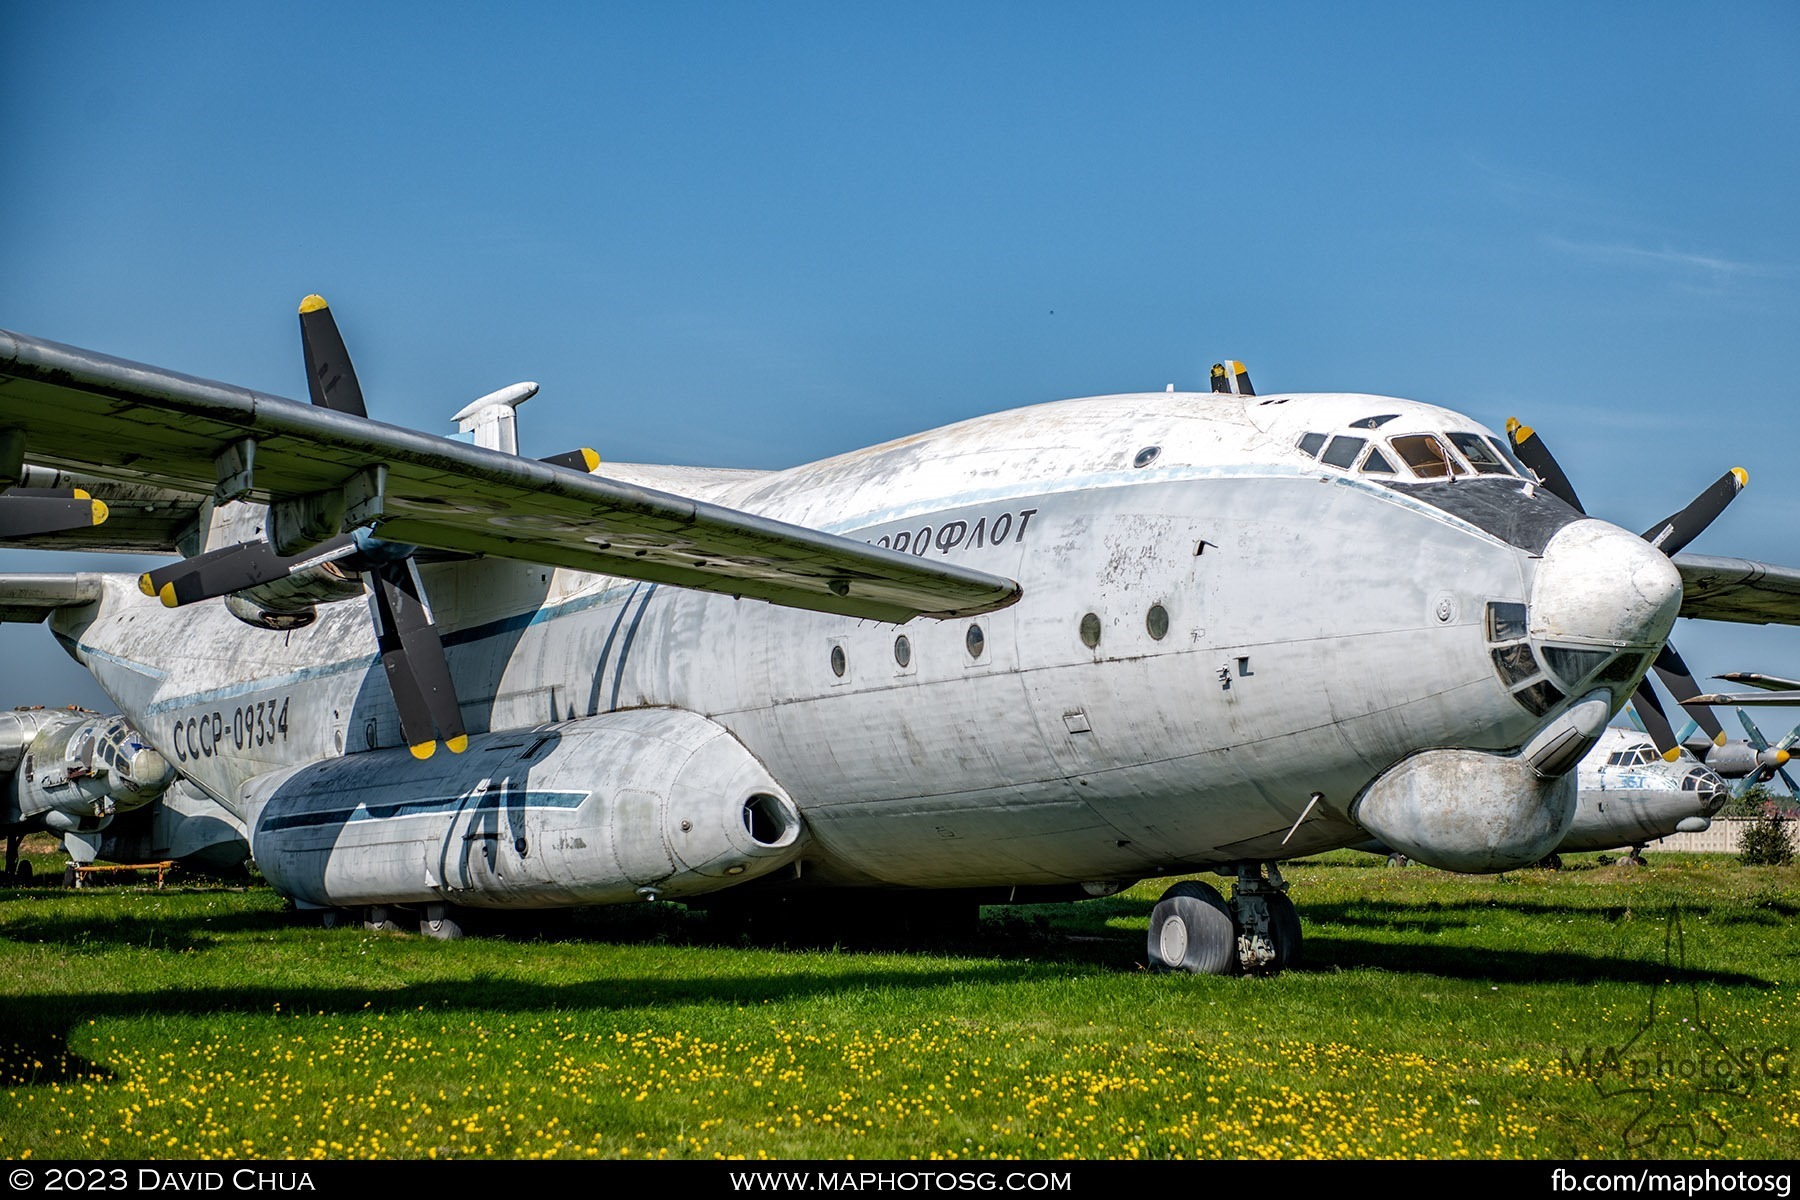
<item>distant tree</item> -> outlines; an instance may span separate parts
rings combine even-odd
[[[1766,783],[1758,782],[1750,785],[1737,795],[1733,796],[1719,812],[1719,817],[1736,818],[1754,818],[1762,816],[1769,806],[1778,802],[1776,793]]]
[[[1793,861],[1794,849],[1789,827],[1790,821],[1776,801],[1771,799],[1748,827],[1742,831],[1739,841],[1739,860],[1745,865],[1761,865],[1784,866]]]

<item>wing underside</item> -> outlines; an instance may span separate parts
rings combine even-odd
[[[1672,559],[1682,577],[1683,601],[1679,614],[1683,617],[1757,624],[1800,624],[1800,569],[1739,558],[1678,554]]]
[[[41,544],[78,549],[170,550],[207,496],[291,504],[310,511],[342,512],[341,528],[372,527],[382,539],[439,550],[510,558],[757,599],[794,607],[887,621],[970,615],[1010,605],[1020,592],[1011,580],[941,561],[929,561],[773,519],[318,407],[0,330],[0,435],[17,431],[30,464],[137,488],[138,526],[103,537],[104,524],[82,539],[52,538]]]

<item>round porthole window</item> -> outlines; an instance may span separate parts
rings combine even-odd
[[[902,668],[907,667],[910,663],[912,653],[909,638],[903,634],[896,637],[894,645],[894,656],[897,664]]]
[[[834,645],[831,650],[830,657],[831,668],[835,676],[843,677],[847,668],[847,660],[843,647]]]
[[[969,654],[972,658],[980,658],[985,649],[985,639],[983,631],[979,625],[971,625],[964,640]]]
[[[1156,460],[1160,454],[1160,446],[1147,446],[1138,451],[1134,458],[1133,463],[1134,468],[1142,468],[1146,467]]]
[[[1101,625],[1100,620],[1096,613],[1090,612],[1082,617],[1079,626],[1079,632],[1082,642],[1091,649],[1098,646],[1101,636]]]
[[[1150,607],[1147,613],[1146,622],[1147,631],[1153,639],[1160,640],[1166,636],[1169,628],[1169,618],[1165,608],[1158,603]]]

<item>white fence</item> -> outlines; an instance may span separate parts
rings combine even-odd
[[[1676,833],[1650,843],[1646,850],[1710,853],[1738,853],[1741,832],[1755,822],[1750,818],[1715,818],[1708,830],[1696,833]]]

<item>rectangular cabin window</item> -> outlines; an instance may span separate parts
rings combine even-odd
[[[1321,459],[1325,464],[1349,470],[1366,444],[1366,439],[1344,436],[1333,437]]]
[[[1401,459],[1418,477],[1426,479],[1447,478],[1455,471],[1460,471],[1460,466],[1455,466],[1442,444],[1432,435],[1410,435],[1392,438],[1389,443]]]
[[[1473,433],[1452,431],[1448,435],[1452,443],[1466,458],[1477,473],[1490,474],[1510,474],[1505,461],[1499,457],[1481,436]]]
[[[1321,448],[1325,445],[1326,437],[1323,433],[1310,432],[1305,434],[1299,439],[1298,448],[1310,457],[1316,458]]]

